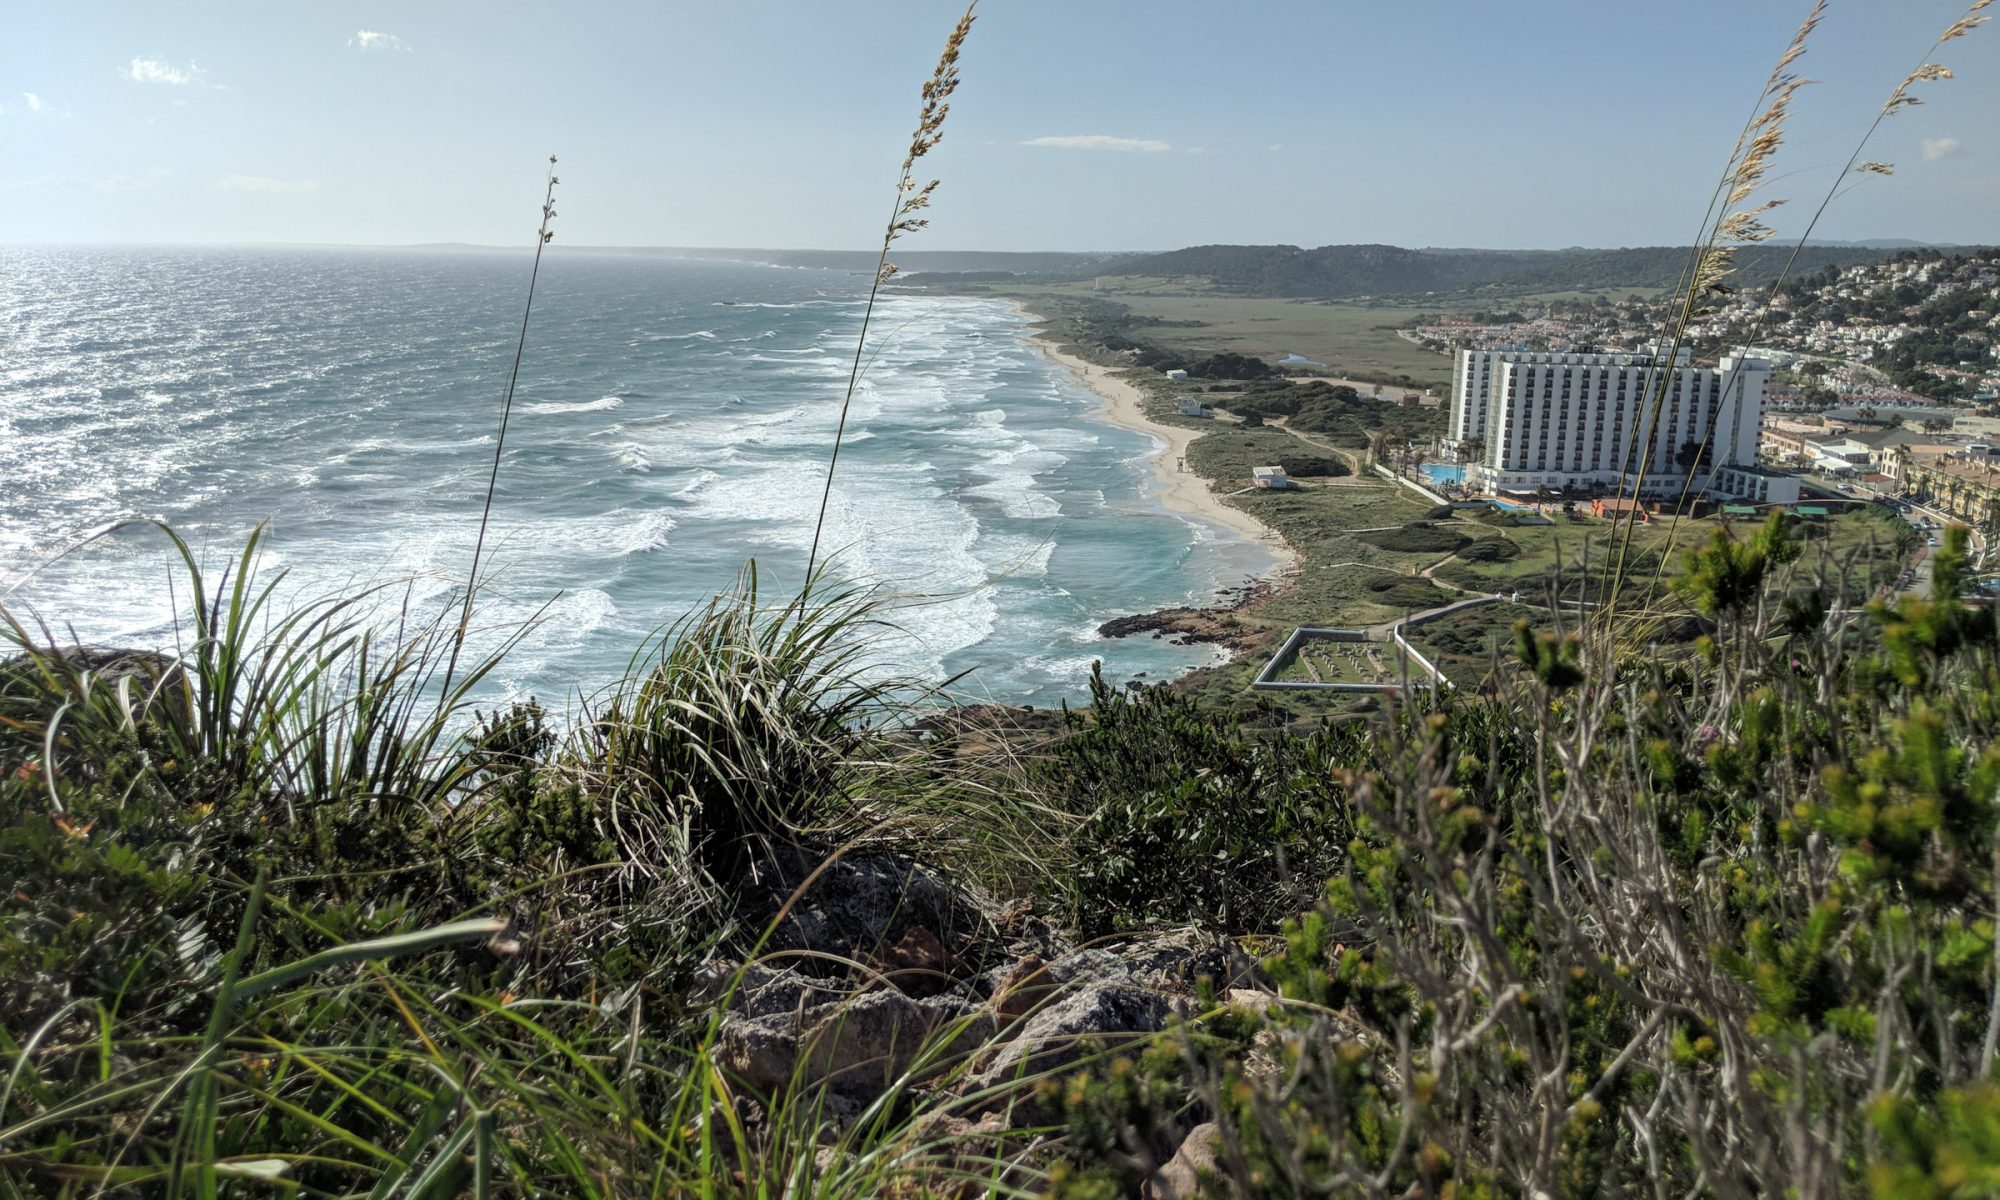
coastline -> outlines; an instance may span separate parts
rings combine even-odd
[[[1148,435],[1161,443],[1148,457],[1155,486],[1154,497],[1163,509],[1214,527],[1259,546],[1272,556],[1273,566],[1256,576],[1262,591],[1281,585],[1299,572],[1302,560],[1298,552],[1276,531],[1242,509],[1226,504],[1202,476],[1179,467],[1188,445],[1208,431],[1156,423],[1145,414],[1145,397],[1139,388],[1062,349],[1039,329],[1026,331],[1032,343],[1102,401],[1092,417],[1107,424]],[[1024,315],[1039,321],[1040,317],[1017,301],[1010,302]]]

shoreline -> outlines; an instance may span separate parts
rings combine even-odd
[[[1150,436],[1161,444],[1147,456],[1153,479],[1152,499],[1167,512],[1220,529],[1271,554],[1272,566],[1252,577],[1266,591],[1283,585],[1300,571],[1303,557],[1279,533],[1249,513],[1228,504],[1209,487],[1208,479],[1179,466],[1189,444],[1209,431],[1156,423],[1145,414],[1145,395],[1137,386],[1113,376],[1105,369],[1066,352],[1039,330],[1027,330],[1028,340],[1099,399],[1101,405],[1089,416],[1106,424]],[[1040,322],[1040,316],[1017,301],[1009,301],[1025,316]],[[1210,611],[1240,607],[1247,599],[1232,605],[1212,604]]]

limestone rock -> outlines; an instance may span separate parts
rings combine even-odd
[[[1118,983],[1082,986],[1057,992],[1019,1023],[1010,1040],[975,1077],[983,1085],[1054,1069],[1103,1047],[1162,1030],[1174,1009],[1166,996],[1143,988]]]
[[[1141,1188],[1142,1200],[1194,1200],[1203,1195],[1201,1177],[1204,1172],[1212,1176],[1217,1172],[1217,1157],[1221,1140],[1219,1126],[1210,1122],[1195,1127],[1184,1139],[1172,1159],[1152,1175]]]
[[[828,1002],[792,1011],[775,1011],[760,1005],[765,1015],[731,1014],[720,1029],[719,1060],[726,1070],[765,1093],[785,1090],[796,1077],[806,1083],[825,1083],[853,1098],[877,1096],[928,1053],[944,1067],[990,1038],[996,1027],[990,1015],[976,1011],[965,999],[946,995],[917,999],[892,989],[878,989],[851,999]]]
[[[854,961],[879,962],[890,949],[905,944],[914,929],[923,929],[936,941],[938,952],[948,958],[964,958],[972,943],[985,934],[990,924],[981,910],[980,898],[954,885],[917,863],[887,853],[839,859],[821,869],[773,928],[768,947],[774,950],[805,949]],[[818,974],[843,969],[819,959],[826,969],[804,962],[800,967]]]

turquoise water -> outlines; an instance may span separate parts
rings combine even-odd
[[[0,278],[0,319],[10,336],[0,392],[0,594],[85,642],[170,646],[176,638],[161,535],[139,526],[90,537],[129,516],[168,520],[219,566],[259,520],[272,523],[267,567],[289,570],[288,595],[320,595],[382,581],[419,617],[449,608],[469,561],[529,264],[524,253],[324,250],[30,249],[9,251]],[[495,506],[475,639],[487,647],[532,622],[491,691],[558,701],[593,692],[620,674],[641,640],[730,582],[753,557],[771,595],[798,584],[862,309],[864,276],[627,255],[560,253],[545,259]],[[1093,421],[1094,397],[1025,340],[1023,319],[999,302],[899,294],[879,306],[826,521],[839,572],[914,597],[873,648],[886,666],[938,680],[969,671],[959,689],[972,697],[1041,704],[1079,695],[1095,658],[1113,680],[1162,678],[1211,659],[1208,649],[1098,638],[1095,626],[1117,615],[1209,598],[1272,565],[1265,549],[1157,507],[1144,459],[1154,439]]]
[[[1434,484],[1462,484],[1467,470],[1461,465],[1427,463],[1421,465],[1419,471]]]

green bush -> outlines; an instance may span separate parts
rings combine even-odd
[[[1356,539],[1383,549],[1403,552],[1444,554],[1454,552],[1467,545],[1470,539],[1458,530],[1428,521],[1416,521],[1397,529],[1374,531],[1356,534]]]
[[[1445,602],[1446,598],[1430,580],[1420,577],[1388,573],[1370,574],[1362,586],[1375,602],[1393,607],[1418,609],[1434,607]]]
[[[1468,563],[1485,564],[1504,562],[1519,557],[1521,550],[1504,536],[1478,539],[1458,550],[1458,560]]]
[[[1810,1178],[1818,1195],[1981,1196],[2000,1163],[1992,1015],[2000,985],[1993,844],[2000,827],[2000,652],[1994,615],[1954,599],[1967,551],[1962,528],[1947,538],[1934,597],[1873,604],[1859,628],[1831,620],[1831,584],[1803,588],[1782,521],[1746,541],[1716,540],[1692,555],[1674,590],[1706,618],[1692,658],[1669,657],[1680,632],[1653,625],[1667,642],[1634,644],[1639,627],[1518,630],[1513,672],[1431,714],[1406,710],[1375,727],[1364,768],[1347,776],[1354,834],[1324,906],[1289,922],[1263,967],[1283,996],[1246,1035],[1228,1006],[1168,1037],[1180,1053],[1141,1061],[1116,1085],[1073,1084],[1064,1118],[1079,1133],[1123,1113],[1125,1153],[1144,1148],[1153,1078],[1197,1107],[1167,1112],[1178,1127],[1213,1119],[1223,1126],[1222,1186],[1236,1196],[1368,1193],[1542,1195],[1701,1194],[1722,1176],[1747,1195],[1781,1193]]]
[[[1082,818],[1072,837],[1080,852],[1062,900],[1080,932],[1090,936],[1162,923],[1190,923],[1233,933],[1265,928],[1312,902],[1322,879],[1337,867],[1347,835],[1345,807],[1330,768],[1360,761],[1366,741],[1350,726],[1305,739],[1252,740],[1169,688],[1153,687],[1134,695],[1116,692],[1094,670],[1089,711],[1071,714],[1069,732],[1052,746],[1035,769],[1030,782]]]
[[[1290,476],[1298,478],[1337,477],[1348,475],[1349,471],[1345,463],[1337,459],[1327,456],[1304,454],[1288,454],[1279,456],[1277,463]]]

